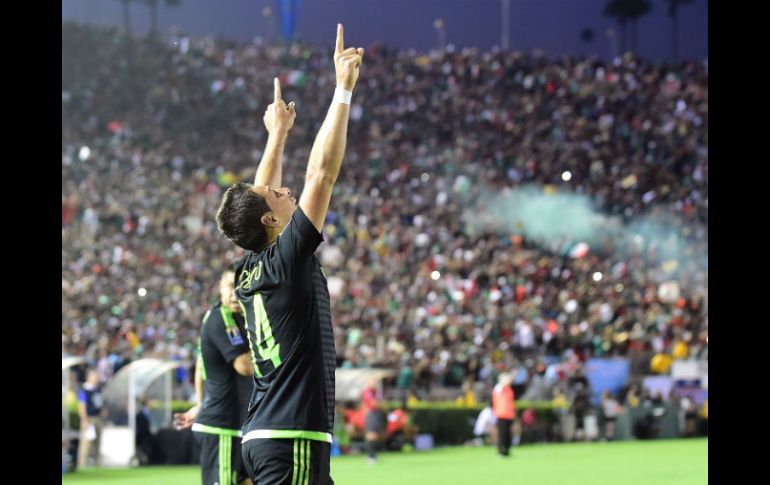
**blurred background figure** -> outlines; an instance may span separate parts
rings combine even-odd
[[[477,418],[474,425],[474,445],[479,446],[489,443],[496,443],[496,418],[491,405],[488,405],[482,409]]]
[[[135,437],[136,453],[140,464],[143,465],[153,464],[161,462],[158,452],[157,442],[154,432],[153,434],[152,417],[149,405],[149,400],[145,398],[141,400],[139,412],[138,410],[136,417],[136,426]]]
[[[605,427],[604,440],[611,442],[615,434],[615,423],[620,410],[620,406],[617,401],[613,396],[611,392],[607,390],[602,393],[602,397],[601,408]]]
[[[365,446],[369,463],[373,464],[377,462],[377,451],[382,440],[382,435],[385,428],[385,417],[381,408],[381,397],[378,388],[379,379],[373,377],[369,380],[368,385],[362,390],[361,405],[365,413]]]
[[[78,395],[78,405],[80,421],[80,438],[79,443],[78,466],[82,467],[88,464],[92,464],[98,467],[101,463],[100,448],[105,410],[98,373],[95,369],[88,369],[87,377]]]
[[[498,382],[493,390],[492,397],[494,414],[496,418],[497,432],[497,439],[498,453],[504,457],[508,457],[510,453],[509,451],[512,443],[512,427],[515,416],[514,392],[512,387],[513,377],[508,373],[503,373],[498,376]]]

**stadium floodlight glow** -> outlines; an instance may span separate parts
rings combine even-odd
[[[434,281],[439,279],[440,277],[441,276],[439,271],[433,271],[431,274],[431,279],[434,280]]]
[[[79,158],[81,161],[85,161],[89,158],[91,151],[89,147],[87,146],[83,146],[79,151]]]
[[[601,272],[595,272],[593,275],[593,280],[596,282],[602,281],[601,280],[603,276]]]
[[[139,288],[137,293],[138,293],[139,296],[142,297],[146,296],[147,292],[147,290],[146,289],[142,287],[143,288]]]
[[[567,181],[571,180],[572,176],[571,172],[567,171],[564,171],[562,174],[562,180],[566,182]]]

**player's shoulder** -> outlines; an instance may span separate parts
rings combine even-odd
[[[213,303],[209,309],[205,313],[202,319],[202,331],[212,326],[207,323],[221,319],[220,311],[221,303],[222,302],[218,301]]]
[[[275,252],[276,243],[274,242],[259,252],[247,251],[236,264],[236,286],[242,280],[250,276],[254,277],[253,273],[259,268],[270,265],[273,256]]]
[[[300,237],[314,243],[316,247],[323,241],[323,233],[317,229],[313,223],[305,213],[301,207],[297,206],[288,225],[284,230],[285,234],[289,229]],[[334,219],[334,218],[327,215],[327,217]]]
[[[234,265],[235,270],[236,282],[239,274],[245,269],[248,269],[249,265],[254,259],[254,252],[247,250],[238,260]]]
[[[277,247],[277,240],[260,252],[248,252],[239,263],[236,273],[236,289],[238,293],[249,294],[254,291],[262,291],[273,287],[281,282],[285,276],[282,270],[286,263],[286,256],[281,254]]]

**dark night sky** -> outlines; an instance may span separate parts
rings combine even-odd
[[[500,43],[500,0],[301,0],[297,28],[298,37],[313,44],[333,46],[336,22],[343,21],[346,29],[346,45],[366,46],[378,41],[388,45],[424,51],[437,46],[437,34],[432,22],[441,16],[446,23],[446,42],[461,48],[473,46],[486,50]],[[606,30],[615,24],[601,15],[606,0],[510,0],[510,47],[513,51],[540,48],[550,55],[593,53],[607,58],[611,52]],[[164,31],[173,25],[193,35],[215,34],[238,39],[275,36],[279,27],[262,16],[262,7],[275,5],[275,0],[183,0],[179,8],[160,8],[159,25]],[[671,23],[664,0],[652,0],[653,11],[638,22],[638,53],[645,58],[663,60],[670,55]],[[708,0],[697,0],[680,8],[680,57],[703,59],[708,58]],[[105,24],[122,25],[122,6],[118,0],[62,0],[62,19],[83,21],[90,17],[92,21]],[[146,32],[149,25],[149,9],[140,2],[131,6],[132,25],[137,32]],[[587,46],[578,36],[585,27],[593,28],[595,34],[593,42]]]

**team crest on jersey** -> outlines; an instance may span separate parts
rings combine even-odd
[[[237,345],[243,345],[244,341],[240,331],[237,327],[232,327],[226,329],[228,337],[232,345],[236,346]]]

